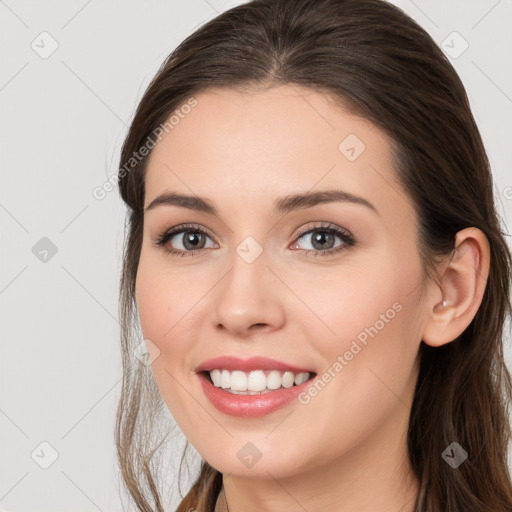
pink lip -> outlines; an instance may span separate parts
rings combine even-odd
[[[198,376],[201,382],[202,388],[206,396],[214,406],[221,412],[228,415],[249,418],[253,418],[260,417],[275,411],[291,402],[313,382],[315,378],[309,380],[299,385],[295,385],[290,388],[283,388],[263,394],[247,395],[240,395],[230,393],[221,388],[218,388],[213,385],[204,373],[199,373]]]
[[[299,385],[295,385],[290,388],[283,388],[263,394],[247,395],[241,395],[230,393],[221,388],[215,387],[205,373],[214,369],[225,369],[231,371],[237,370],[248,372],[255,370],[267,370],[290,371],[296,374],[305,372],[317,374],[311,370],[283,363],[279,361],[263,357],[253,357],[246,360],[230,356],[223,356],[208,360],[199,365],[195,370],[198,374],[203,391],[212,404],[221,412],[227,415],[250,418],[260,417],[275,411],[291,402],[313,382],[314,378]]]
[[[255,370],[267,370],[290,371],[294,373],[300,373],[307,372],[314,373],[313,370],[298,367],[272,359],[265,357],[254,357],[247,359],[242,359],[232,356],[223,356],[205,361],[195,368],[195,372],[208,371],[215,369],[225,369],[231,371],[238,370],[248,372]]]

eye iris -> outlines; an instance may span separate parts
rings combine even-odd
[[[322,231],[316,230],[317,234],[313,236],[313,246],[314,246],[316,250],[323,250],[327,249],[332,248],[334,241],[334,235],[326,231]],[[329,247],[326,247],[326,245],[320,245],[318,248],[316,245],[317,242],[325,244],[326,240],[330,241]]]
[[[183,235],[184,244],[183,244],[185,248],[194,250],[199,248],[203,248],[205,240],[204,239],[204,234],[199,233],[195,232],[187,232]],[[199,242],[202,241],[202,245],[201,242]]]

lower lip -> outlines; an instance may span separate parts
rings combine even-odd
[[[290,388],[283,388],[263,394],[247,395],[241,395],[228,392],[221,388],[214,386],[204,374],[200,372],[199,376],[203,390],[206,396],[217,409],[223,413],[233,416],[251,418],[260,417],[273,412],[288,404],[293,400],[313,382],[314,377],[299,385],[295,385]]]

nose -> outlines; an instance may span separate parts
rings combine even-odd
[[[245,338],[256,332],[272,331],[281,328],[285,320],[285,313],[282,294],[286,292],[282,284],[276,276],[267,266],[268,261],[263,252],[255,261],[249,263],[237,255],[233,258],[231,268],[215,289],[213,325],[216,330],[225,330],[237,338]]]

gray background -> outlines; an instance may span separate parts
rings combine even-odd
[[[0,0],[1,73],[0,84],[2,152],[0,201],[1,243],[0,299],[1,303],[1,399],[0,510],[31,512],[120,511],[119,482],[114,458],[113,427],[121,379],[117,311],[118,283],[125,211],[116,188],[101,201],[94,198],[91,191],[116,171],[120,146],[137,102],[160,64],[175,46],[197,26],[239,2],[203,0],[44,1]],[[512,218],[511,134],[512,130],[511,0],[403,1],[393,1],[418,21],[447,52],[464,82],[492,164],[498,207],[509,229]],[[46,470],[39,466],[52,462],[52,449],[59,455]],[[167,479],[172,483],[176,477],[170,469]],[[182,446],[183,437],[177,436],[177,447]],[[510,344],[506,356],[512,362]],[[56,43],[58,48],[48,55]]]

